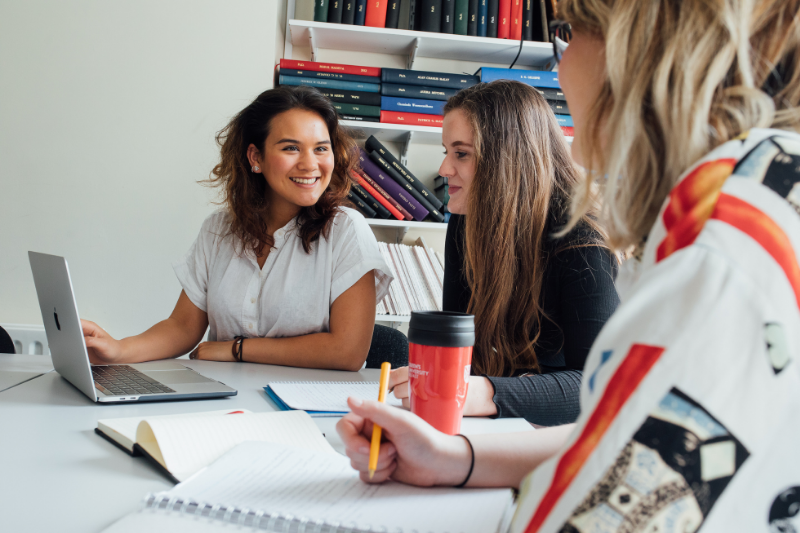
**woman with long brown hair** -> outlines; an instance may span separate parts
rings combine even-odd
[[[591,212],[583,216],[573,231],[557,237],[558,232],[569,220],[568,207],[573,189],[579,181],[579,172],[555,117],[545,99],[534,88],[515,81],[497,81],[464,89],[446,103],[443,136],[446,156],[438,173],[449,180],[451,218],[445,243],[444,311],[469,312],[475,316],[476,338],[465,415],[523,417],[534,424],[549,426],[574,422],[579,413],[579,396],[583,366],[593,341],[619,302],[613,283],[616,263]],[[408,398],[407,369],[397,369],[390,384],[398,397]]]
[[[800,462],[797,458],[800,435],[800,123],[800,0],[651,0],[561,0],[558,11],[574,34],[559,65],[559,78],[576,126],[572,153],[588,171],[573,197],[572,224],[581,220],[597,187],[603,195],[600,219],[614,249],[635,251],[620,269],[618,282],[622,303],[597,338],[586,363],[580,415],[576,424],[515,434],[463,437],[443,435],[410,413],[368,400],[349,400],[353,412],[337,424],[352,464],[367,482],[371,423],[380,424],[385,438],[373,483],[389,478],[414,484],[521,487],[511,532],[794,531],[800,527]]]
[[[207,217],[189,253],[173,266],[183,289],[171,316],[140,335],[116,341],[96,324],[83,320],[85,341],[93,363],[128,363],[179,356],[193,349],[192,358],[225,361],[241,361],[305,367],[358,370],[366,359],[374,325],[376,303],[385,296],[391,279],[372,232],[361,215],[342,205],[349,188],[348,170],[353,166],[354,142],[339,125],[336,111],[328,100],[313,88],[281,87],[264,92],[236,116],[217,136],[222,156],[208,183],[219,188],[225,208]],[[197,344],[210,325],[208,341]]]

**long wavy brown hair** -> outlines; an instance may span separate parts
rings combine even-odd
[[[571,235],[554,245],[554,232],[569,219],[571,193],[581,176],[571,157],[569,147],[552,111],[546,101],[534,88],[518,82],[502,80],[474,86],[459,92],[447,102],[444,114],[460,109],[471,123],[475,156],[475,173],[467,199],[465,267],[467,281],[472,293],[468,309],[475,316],[476,342],[472,365],[476,373],[494,376],[510,376],[522,369],[538,369],[536,346],[542,321],[546,319],[540,300],[544,274],[549,260],[563,248],[585,246],[604,246],[603,233],[589,214],[584,217],[589,230],[581,232],[582,238]]]
[[[347,174],[354,164],[355,143],[338,122],[337,112],[328,99],[315,89],[308,87],[293,87],[283,86],[262,92],[255,100],[239,113],[215,137],[220,148],[221,160],[213,169],[210,178],[201,183],[220,188],[221,203],[225,205],[231,217],[230,233],[238,237],[244,249],[250,248],[257,254],[267,247],[272,247],[275,241],[266,228],[270,204],[268,200],[269,185],[262,173],[252,173],[246,152],[251,143],[263,151],[272,121],[280,114],[296,108],[317,113],[326,124],[330,136],[334,158],[334,168],[330,183],[315,205],[302,207],[297,218],[299,233],[306,253],[310,253],[312,244],[321,236],[327,238],[334,217],[347,196],[351,184]]]

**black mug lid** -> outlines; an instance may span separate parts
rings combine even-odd
[[[474,345],[475,336],[474,331],[474,316],[469,314],[445,311],[412,311],[410,320],[408,337],[410,342],[421,345],[445,347],[469,347]]]

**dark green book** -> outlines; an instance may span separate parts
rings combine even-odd
[[[369,206],[351,189],[348,193],[347,197],[350,202],[354,205],[364,214],[366,218],[376,218],[376,212]]]
[[[321,22],[328,22],[329,0],[315,0],[314,9],[314,21]]]
[[[381,95],[378,93],[370,93],[355,91],[349,91],[326,88],[327,87],[317,87],[317,90],[332,101],[353,104],[376,106],[380,106],[381,102]]]
[[[454,25],[454,33],[460,35],[467,35],[469,12],[469,0],[455,0]]]
[[[351,183],[351,188],[362,201],[376,212],[376,217],[379,218],[386,219],[393,218],[390,212],[374,197],[358,184],[354,183]]]
[[[333,107],[335,108],[340,115],[349,115],[380,118],[380,106],[359,105],[337,102],[332,102]]]

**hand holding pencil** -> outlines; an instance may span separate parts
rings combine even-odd
[[[369,478],[372,479],[377,469],[382,433],[382,427],[374,423],[371,441],[369,461]],[[381,372],[379,386],[378,402],[385,403],[391,369],[391,365],[388,361],[381,364]]]

